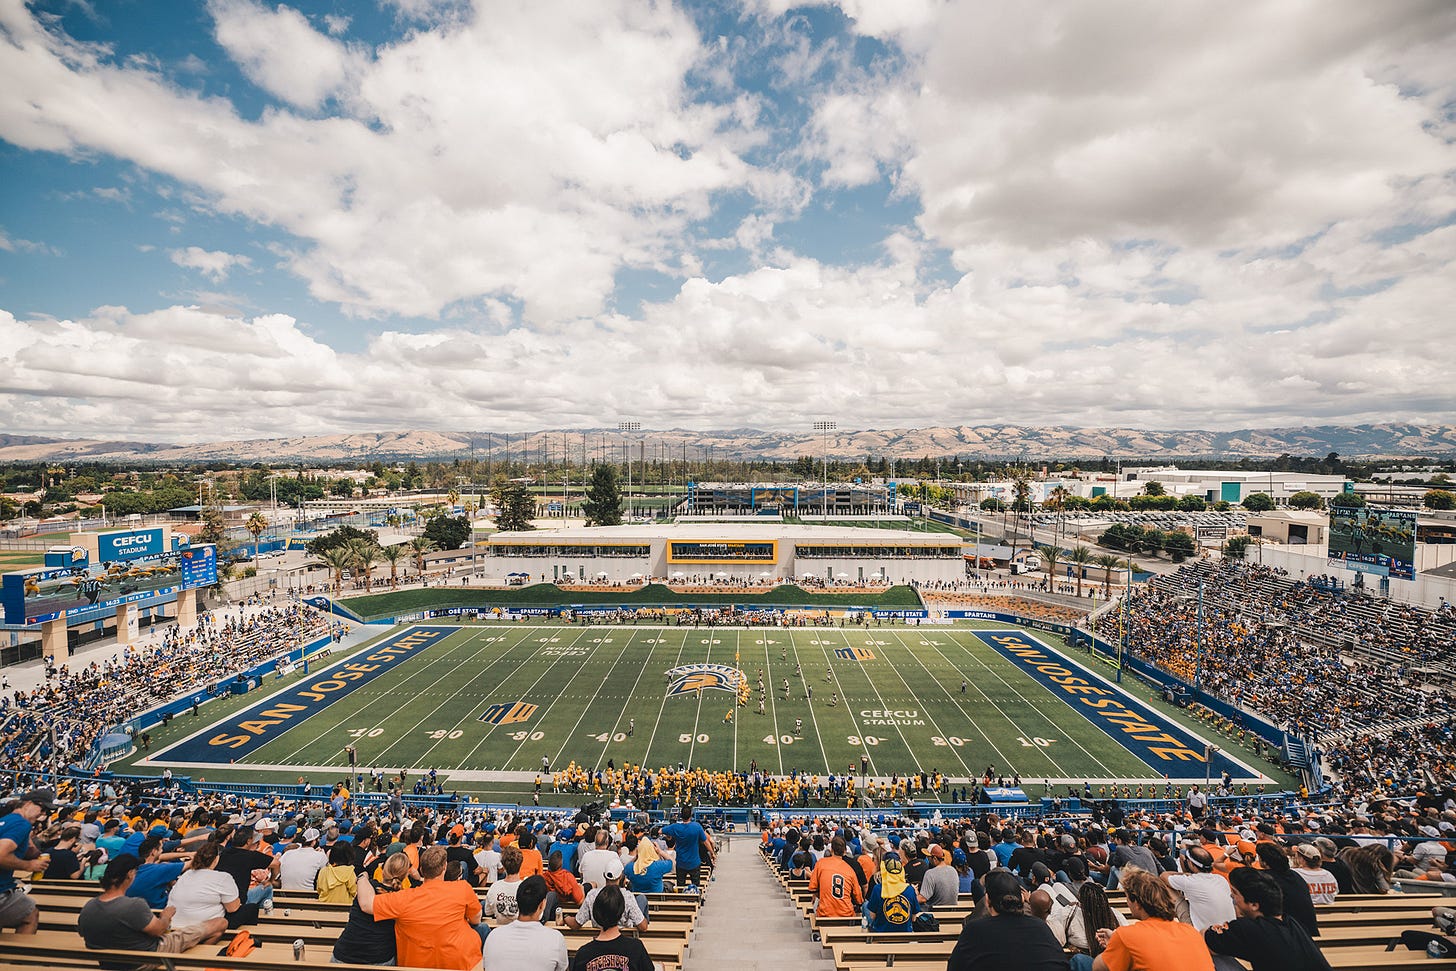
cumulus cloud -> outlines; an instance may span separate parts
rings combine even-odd
[[[115,63],[105,49],[75,41],[16,3],[0,8],[0,135],[23,148],[81,155],[104,152],[195,187],[215,210],[282,229],[297,240],[288,261],[317,297],[362,315],[433,315],[458,302],[500,297],[521,301],[530,320],[545,321],[593,313],[603,305],[622,266],[649,266],[674,255],[685,226],[710,214],[713,196],[730,191],[781,193],[784,180],[746,165],[740,150],[751,142],[738,105],[694,101],[685,80],[704,52],[693,23],[674,6],[621,0],[595,4],[513,2],[410,31],[394,42],[365,53],[317,30],[297,10],[241,0],[213,0],[217,40],[253,82],[288,105],[245,119],[229,102],[180,89],[144,65]],[[433,6],[411,3],[401,11],[424,17]]]
[[[843,427],[1014,421],[1049,424],[1222,428],[1324,421],[1456,419],[1449,388],[1456,361],[1444,342],[1446,308],[1456,301],[1456,225],[1391,245],[1321,239],[1292,261],[1231,263],[1159,251],[1083,254],[1104,273],[1087,282],[962,279],[950,286],[926,285],[913,241],[898,240],[882,261],[846,268],[799,257],[716,281],[693,277],[668,299],[645,304],[635,315],[606,314],[563,323],[549,334],[519,323],[483,328],[448,326],[421,333],[387,329],[347,352],[311,335],[306,323],[281,314],[240,317],[190,306],[143,313],[108,306],[76,321],[21,320],[0,311],[0,401],[17,431],[104,434],[117,415],[125,415],[130,434],[176,440],[238,435],[275,435],[397,428],[598,427],[615,415],[639,416],[653,427],[775,426],[808,415],[835,414]],[[1220,293],[1218,300],[1129,303],[1126,293],[1168,273]],[[1380,284],[1330,300],[1326,282],[1335,269]]]
[[[223,251],[208,251],[196,246],[190,246],[183,249],[169,250],[169,257],[174,264],[186,268],[196,270],[215,282],[225,279],[234,267],[251,267],[251,260],[246,256],[228,253]]]

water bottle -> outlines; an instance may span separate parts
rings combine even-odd
[[[271,916],[274,910],[274,904],[271,897],[263,900],[260,906],[260,910],[262,914]]]

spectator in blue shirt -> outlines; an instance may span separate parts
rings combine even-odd
[[[913,928],[913,918],[921,910],[915,888],[906,882],[903,865],[898,855],[891,854],[884,857],[877,880],[871,882],[870,890],[864,905],[864,911],[869,920],[869,930],[876,933],[895,932],[910,932]]]
[[[630,889],[636,894],[663,893],[663,877],[673,871],[673,863],[661,857],[651,839],[644,835],[637,840],[633,860],[625,867],[625,874]]]
[[[1002,831],[1001,841],[991,847],[1000,867],[1008,867],[1011,855],[1022,846],[1016,841],[1014,830],[1008,826]]]
[[[125,895],[144,899],[154,909],[166,908],[171,886],[185,869],[185,863],[176,860],[163,862],[162,843],[161,838],[148,836],[140,845],[143,863],[138,867],[134,880],[127,890]]]
[[[47,868],[31,838],[32,826],[55,808],[53,790],[41,789],[25,793],[12,811],[0,819],[0,927],[13,928],[20,934],[36,934],[39,916],[34,902],[18,885],[14,876],[15,872],[39,873]]]
[[[701,885],[703,862],[699,844],[707,844],[711,860],[712,847],[708,837],[702,826],[693,820],[693,811],[691,807],[684,807],[681,812],[681,821],[663,828],[664,836],[671,836],[674,841],[676,856],[676,873],[679,890],[688,884]]]

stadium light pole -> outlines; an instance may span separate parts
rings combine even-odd
[[[820,432],[823,436],[823,491],[822,496],[824,524],[828,523],[827,467],[827,456],[829,433],[837,429],[837,422],[832,420],[822,420],[814,422],[813,427],[816,432]]]
[[[631,514],[630,496],[631,486],[631,466],[632,462],[630,434],[641,430],[641,425],[640,421],[619,421],[618,426],[619,432],[623,433],[627,444],[627,494],[626,498],[627,516],[630,520]]]
[[[1194,685],[1195,692],[1201,690],[1201,670],[1203,658],[1203,604],[1204,582],[1201,578],[1198,587],[1196,621],[1196,655]]]

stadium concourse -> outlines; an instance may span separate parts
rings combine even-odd
[[[407,788],[365,793],[346,770],[321,787],[113,776],[85,769],[98,730],[161,700],[186,701],[326,630],[317,617],[266,602],[231,608],[117,656],[85,655],[63,670],[20,669],[4,700],[7,801],[0,814],[0,962],[58,967],[101,957],[128,966],[156,959],[160,948],[176,968],[269,968],[340,962],[424,967],[577,968],[602,950],[626,960],[606,967],[773,968],[1214,968],[1214,953],[1233,955],[1256,968],[1378,968],[1438,965],[1425,949],[1456,948],[1443,894],[1456,893],[1456,771],[1451,707],[1442,701],[1452,618],[1323,589],[1253,565],[1190,565],[1127,603],[1129,650],[1173,679],[1202,680],[1215,696],[1302,732],[1324,749],[1327,792],[1249,796],[1191,786],[1150,798],[1067,798],[1020,806],[916,804],[882,808],[697,809],[725,774],[686,767],[661,812],[607,807],[620,793],[578,807],[496,806]],[[378,642],[338,627],[340,650]],[[624,935],[600,934],[594,923],[621,924]]]

